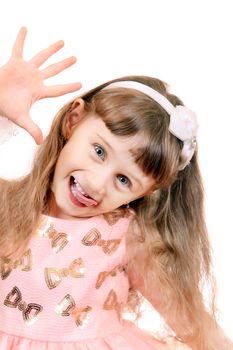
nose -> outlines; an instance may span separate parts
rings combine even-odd
[[[106,194],[109,182],[110,175],[105,171],[103,169],[103,171],[96,173],[96,172],[91,174],[88,179],[88,182],[93,195],[96,199],[96,200],[100,199],[99,200]]]

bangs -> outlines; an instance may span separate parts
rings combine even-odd
[[[102,90],[92,97],[91,105],[87,104],[87,110],[92,111],[98,115],[104,122],[107,128],[115,135],[122,137],[131,137],[137,135],[141,136],[142,142],[131,150],[136,163],[147,176],[152,176],[159,186],[167,186],[168,179],[171,178],[171,172],[174,173],[174,169],[172,163],[176,162],[176,169],[179,159],[177,159],[179,152],[179,144],[174,136],[170,134],[169,129],[170,118],[166,111],[158,104],[148,96],[139,92],[128,89],[117,88],[109,90]],[[173,156],[172,148],[175,148],[175,159]]]

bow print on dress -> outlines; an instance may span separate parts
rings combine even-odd
[[[114,310],[116,311],[119,318],[120,320],[121,316],[121,312],[123,304],[123,303],[118,302],[117,295],[115,291],[111,289],[103,305],[103,309],[106,310]]]
[[[108,255],[112,255],[118,248],[121,241],[121,239],[115,239],[105,240],[101,239],[101,234],[98,229],[94,228],[92,228],[84,237],[81,242],[85,245],[88,246],[95,246],[93,245],[101,246],[104,253]]]
[[[90,318],[90,313],[93,307],[87,306],[79,308],[77,307],[73,298],[70,294],[67,294],[58,304],[55,309],[55,311],[58,315],[63,316],[70,316],[70,315],[74,317],[76,325],[80,328],[83,328],[88,322]]]
[[[102,214],[106,222],[111,226],[115,224],[117,222],[122,218],[128,218],[129,216],[129,210],[125,209],[118,209],[118,210],[111,212]]]
[[[40,305],[35,303],[31,303],[27,304],[26,302],[22,300],[22,295],[19,289],[15,286],[11,291],[6,297],[4,301],[4,305],[8,307],[15,308],[19,307],[18,308],[22,313],[23,318],[25,322],[28,326],[32,325],[33,323],[37,321],[39,313],[41,313],[43,309],[44,308]]]
[[[28,249],[20,258],[16,260],[10,259],[4,259],[0,258],[0,275],[2,280],[6,279],[9,276],[13,269],[19,268],[22,271],[28,271],[32,270],[32,256],[31,249]]]
[[[49,237],[47,238],[51,239],[51,245],[54,252],[57,253],[59,252],[67,245],[71,238],[70,237],[67,233],[62,232],[58,232],[54,227],[53,223],[49,220],[45,220],[45,221],[40,227],[38,231],[40,237]]]
[[[100,288],[102,284],[108,276],[110,276],[115,277],[118,272],[120,273],[124,271],[124,266],[121,264],[119,264],[110,271],[104,271],[99,273],[95,286],[97,290],[98,289]]]
[[[60,269],[56,268],[45,268],[44,271],[45,280],[47,285],[49,289],[52,289],[58,286],[61,282],[63,277],[65,277],[69,276],[75,278],[81,278],[85,276],[86,268],[82,259],[78,258],[79,259],[76,259],[70,264],[68,268],[64,268]]]

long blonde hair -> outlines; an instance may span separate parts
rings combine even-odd
[[[196,151],[189,165],[183,171],[178,171],[182,143],[168,131],[169,125],[169,116],[165,110],[149,97],[137,91],[119,88],[102,90],[109,82],[88,92],[82,96],[87,112],[94,112],[101,117],[111,132],[116,135],[127,136],[143,131],[146,141],[138,150],[135,160],[145,173],[154,177],[156,185],[155,192],[135,201],[130,204],[136,214],[130,230],[128,267],[144,280],[145,289],[151,289],[153,282],[158,281],[163,288],[168,310],[175,299],[178,312],[177,322],[187,322],[188,326],[184,325],[185,333],[181,341],[187,341],[196,337],[205,343],[206,333],[206,307],[203,296],[202,287],[203,281],[210,281],[210,286],[214,286],[211,274],[211,252],[204,218],[203,195],[203,188],[198,164]],[[0,180],[1,205],[0,210],[0,257],[4,258],[11,257],[23,251],[26,247],[39,224],[42,212],[49,213],[49,201],[51,194],[51,187],[55,166],[61,150],[65,144],[65,128],[66,116],[72,110],[75,100],[68,103],[59,111],[54,120],[50,132],[39,149],[35,157],[31,172],[23,178],[12,181]],[[183,104],[177,97],[168,93],[166,84],[155,78],[134,76],[113,80],[134,80],[150,86],[168,98],[173,105]],[[214,320],[214,300],[212,296],[210,307],[212,312],[211,316]],[[136,293],[132,285],[132,295]]]

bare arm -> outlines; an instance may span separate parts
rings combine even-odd
[[[0,114],[14,122],[16,124],[28,131],[39,145],[42,141],[43,137],[40,129],[32,120],[30,116],[30,107],[38,100],[49,97],[55,97],[79,90],[81,87],[81,83],[73,83],[61,85],[47,86],[44,83],[45,80],[58,74],[72,65],[76,62],[76,57],[70,57],[40,70],[40,66],[44,63],[55,53],[63,47],[63,41],[59,41],[51,45],[37,54],[27,62],[23,58],[23,48],[27,30],[23,26],[20,30],[15,41],[10,59],[4,66],[0,67]]]
[[[146,288],[143,282],[143,279],[138,275],[128,269],[128,273],[131,283],[152,305],[160,314],[164,319],[170,328],[174,331],[178,338],[182,339],[184,334],[188,332],[189,326],[188,327],[189,321],[185,316],[181,316],[175,299],[169,300],[159,282],[154,280],[149,283],[149,288]],[[213,320],[206,311],[206,327],[208,334],[206,334],[207,341],[209,345],[203,348],[198,339],[195,339],[190,342],[185,343],[190,349],[195,350],[233,350],[233,345],[232,341],[228,338],[220,327]]]
[[[204,298],[200,295],[198,306],[198,312],[196,312],[198,319],[193,317],[192,307],[188,310],[189,306],[198,301],[193,299],[193,295],[179,296],[178,292],[175,292],[175,286],[168,288],[165,280],[169,278],[169,275],[158,277],[162,274],[159,271],[155,272],[153,266],[153,271],[148,272],[150,266],[149,260],[141,258],[146,254],[144,245],[138,243],[138,237],[140,237],[138,225],[135,223],[128,232],[127,241],[127,259],[126,268],[131,287],[135,290],[138,290],[151,304],[159,313],[163,318],[167,324],[175,333],[178,338],[182,339],[189,348],[193,350],[233,350],[233,343],[224,333],[213,317],[208,313],[201,301]],[[185,297],[185,303],[181,302],[183,297]],[[140,267],[137,265],[140,261]]]

